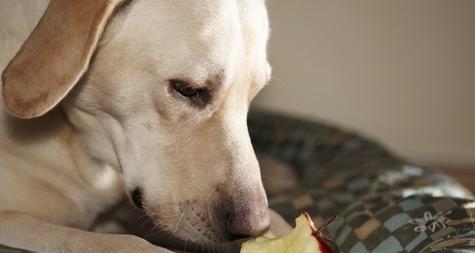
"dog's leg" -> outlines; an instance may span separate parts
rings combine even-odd
[[[61,253],[66,252],[77,253],[127,253],[131,252],[144,253],[172,253],[169,250],[155,246],[144,240],[138,237],[130,235],[106,234],[90,232],[72,228],[51,224],[31,216],[13,212],[8,212],[0,211],[0,243],[8,246],[44,253]]]

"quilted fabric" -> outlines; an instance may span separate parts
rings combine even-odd
[[[456,253],[475,252],[475,200],[473,195],[451,178],[432,169],[410,164],[392,154],[376,143],[360,136],[325,125],[262,112],[255,112],[249,115],[250,134],[257,152],[273,156],[297,170],[301,181],[298,188],[287,194],[276,196],[270,196],[270,205],[290,222],[303,210],[307,210],[318,224],[336,214],[340,216],[328,229],[329,236],[335,240],[342,253],[408,253],[449,252]]]

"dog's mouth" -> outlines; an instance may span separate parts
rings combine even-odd
[[[150,241],[153,243],[170,249],[184,252],[207,253],[220,253],[224,252],[229,253],[238,253],[244,240],[231,241],[219,243],[203,242],[195,242],[193,241],[167,237],[168,238],[161,238],[156,241]]]
[[[207,237],[205,233],[215,233],[213,232],[202,232],[205,234],[198,235],[194,232],[188,232],[184,230],[178,235],[175,231],[171,231],[165,228],[169,226],[164,226],[153,224],[149,233],[144,238],[155,244],[164,247],[185,252],[207,253],[220,252],[238,253],[240,249],[241,245],[244,241],[243,239],[233,241],[224,239],[224,236],[211,234]]]
[[[181,250],[187,252],[239,252],[240,246],[243,241],[241,238],[247,235],[250,236],[253,234],[237,233],[236,232],[244,231],[238,226],[236,230],[235,224],[247,224],[244,216],[238,216],[247,214],[244,210],[237,215],[228,207],[233,205],[228,203],[226,198],[216,198],[215,200],[205,199],[195,199],[189,198],[178,202],[172,201],[168,202],[163,199],[159,201],[143,195],[143,192],[139,187],[130,192],[130,201],[144,213],[141,215],[147,219],[147,227],[143,226],[141,236],[157,245],[169,248]],[[260,218],[260,215],[250,216]],[[248,228],[243,226],[244,229]]]
[[[164,210],[158,210],[158,208],[151,208],[144,204],[143,211],[146,215],[147,221],[147,225],[142,227],[146,234],[141,235],[153,243],[167,248],[179,250],[187,252],[231,252],[229,253],[239,252],[240,246],[244,240],[237,240],[226,233],[224,227],[220,228],[217,224],[220,224],[214,216],[208,214],[207,209],[198,209],[195,204],[189,202],[179,203],[179,208],[180,212],[163,212]]]

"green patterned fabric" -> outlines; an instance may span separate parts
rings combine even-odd
[[[475,252],[475,200],[473,195],[451,178],[432,169],[410,164],[392,154],[376,143],[363,137],[328,126],[312,122],[261,112],[252,112],[249,117],[250,134],[257,153],[269,155],[289,165],[297,171],[300,177],[299,187],[291,192],[277,196],[270,196],[269,202],[272,207],[291,223],[298,214],[306,209],[318,224],[336,214],[340,216],[328,229],[328,234],[338,245],[342,253],[412,253],[445,252],[458,253]]]
[[[257,153],[268,155],[288,165],[296,171],[300,180],[297,188],[287,193],[269,197],[269,204],[292,224],[295,217],[304,210],[310,213],[315,221],[319,223],[336,214],[340,217],[328,227],[327,233],[338,245],[342,253],[462,253],[475,252],[475,197],[451,178],[435,170],[408,163],[394,155],[376,142],[338,128],[314,122],[263,112],[251,112],[249,116],[249,129],[252,141]],[[18,253],[22,251],[0,246],[0,253]]]

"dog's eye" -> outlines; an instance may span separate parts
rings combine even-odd
[[[200,106],[200,107],[204,106],[209,102],[210,98],[210,92],[205,88],[198,88],[193,86],[186,82],[179,80],[170,80],[169,83],[174,92],[180,96],[188,100],[194,105]]]
[[[199,94],[200,90],[199,88],[195,88],[185,82],[177,80],[172,80],[171,79],[170,84],[175,91],[176,92],[180,95],[189,98],[195,96]]]

